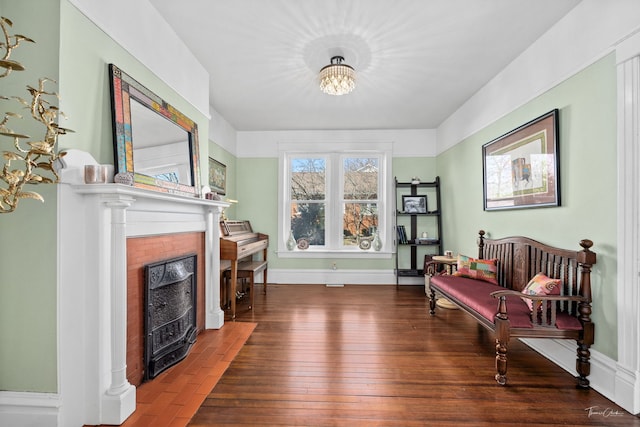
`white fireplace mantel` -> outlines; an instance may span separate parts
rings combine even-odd
[[[59,417],[60,425],[104,424],[120,424],[135,411],[136,389],[126,380],[126,365],[127,267],[126,238],[190,232],[205,232],[205,328],[210,329],[221,328],[224,322],[224,314],[220,307],[219,266],[219,215],[228,203],[159,192],[118,184],[82,184],[80,178],[82,165],[67,165],[62,171],[62,183],[59,187],[58,210],[59,297],[58,302],[58,386],[61,403]]]

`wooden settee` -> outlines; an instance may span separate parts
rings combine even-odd
[[[590,347],[594,341],[594,325],[590,317],[592,310],[592,301],[590,275],[592,265],[596,263],[596,254],[590,250],[594,242],[585,239],[580,242],[581,250],[569,250],[552,247],[525,237],[511,237],[496,239],[485,238],[485,232],[480,230],[478,242],[478,259],[497,259],[497,284],[449,274],[437,274],[439,265],[433,262],[427,263],[425,274],[432,274],[429,285],[430,305],[430,315],[436,315],[436,294],[441,295],[472,316],[483,326],[494,333],[496,349],[496,380],[501,386],[507,383],[507,351],[510,338],[537,338],[574,339],[577,343],[577,354],[576,367],[578,388],[589,389],[590,359]],[[560,279],[560,295],[530,296],[521,293],[532,277],[541,272],[551,278]],[[534,307],[540,306],[539,310],[532,311],[523,298],[530,299]]]

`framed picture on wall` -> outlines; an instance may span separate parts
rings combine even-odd
[[[226,166],[213,158],[209,157],[209,186],[212,192],[215,192],[221,195],[226,195]]]
[[[484,207],[485,211],[539,207],[560,206],[559,162],[558,155],[558,110],[555,109],[483,145],[482,150]]]

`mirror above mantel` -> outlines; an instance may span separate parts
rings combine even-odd
[[[196,197],[200,194],[199,152],[197,124],[182,113],[113,64],[109,64],[110,75],[113,131],[114,135],[114,161],[116,174],[132,173],[134,186],[164,192]]]

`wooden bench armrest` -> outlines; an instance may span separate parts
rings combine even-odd
[[[440,274],[448,274],[448,270],[444,263],[438,261],[430,260],[424,263],[423,270],[423,274],[433,276]],[[454,268],[457,266],[453,266]]]
[[[566,301],[587,302],[586,298],[579,296],[546,295],[528,295],[518,291],[511,290],[505,289],[505,290],[494,291],[490,295],[495,298],[505,297],[509,295],[516,296],[532,300],[541,301]]]
[[[435,268],[437,263],[434,261],[428,261],[424,263],[423,270],[423,274],[432,276],[436,274]]]

